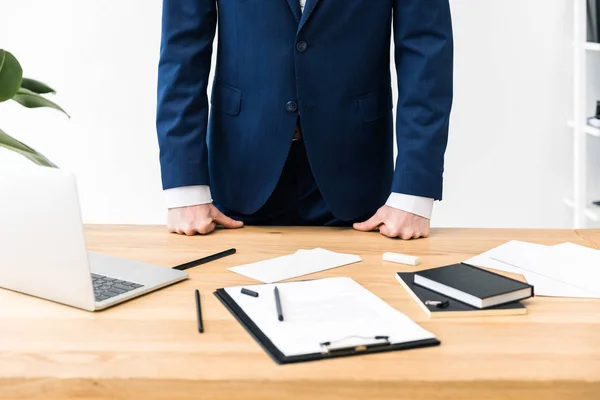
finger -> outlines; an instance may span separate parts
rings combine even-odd
[[[389,226],[384,224],[379,227],[379,232],[383,235],[390,238],[396,238],[398,235],[397,231]]]
[[[191,226],[192,225],[187,225],[182,229],[182,233],[186,235],[187,236],[194,236],[197,232],[198,231]]]
[[[167,228],[170,233],[178,233],[178,229],[176,228],[176,224],[170,219],[172,218],[168,218],[167,224]]]
[[[353,224],[354,229],[361,231],[371,231],[381,225],[383,221],[381,217],[377,212],[376,214],[372,216],[369,220],[362,222]]]
[[[404,229],[403,229],[399,236],[404,240],[408,240],[412,239],[415,235],[414,230],[410,228],[406,228]]]
[[[216,223],[213,221],[212,221],[208,223],[204,223],[199,227],[195,230],[200,234],[206,234],[210,233],[214,231],[216,227]]]
[[[416,231],[414,235],[413,234],[413,238],[417,239],[420,238],[425,238],[429,235],[424,231]]]
[[[216,216],[215,215],[214,221],[218,223],[224,227],[230,229],[234,229],[243,227],[243,223],[244,222],[235,220],[219,212]]]

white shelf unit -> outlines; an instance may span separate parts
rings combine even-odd
[[[573,130],[573,191],[572,198],[565,199],[565,204],[573,209],[573,227],[576,229],[588,227],[590,222],[600,222],[600,207],[593,205],[589,199],[588,176],[588,163],[587,156],[588,140],[597,140],[593,137],[600,138],[600,129],[587,125],[587,113],[588,107],[587,100],[588,80],[587,61],[589,52],[600,52],[600,43],[593,43],[587,42],[587,0],[574,0],[574,43],[573,47],[574,57],[573,120],[567,123]]]
[[[584,132],[589,135],[595,137],[600,137],[600,129],[586,124],[584,128]],[[569,121],[568,124],[569,127],[573,128],[576,126],[575,125],[573,121]]]
[[[600,222],[600,207],[599,207],[595,205],[593,205],[586,207],[583,211],[585,217],[594,222]],[[564,201],[567,206],[573,209],[575,209],[575,204],[571,199],[565,198]]]
[[[600,43],[598,43],[587,42],[584,46],[586,50],[593,51],[600,51]]]

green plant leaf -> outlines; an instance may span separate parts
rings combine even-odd
[[[38,94],[35,93],[30,90],[21,87],[12,99],[25,107],[30,108],[34,108],[47,107],[55,109],[62,112],[70,118],[70,116],[59,106],[55,103]]]
[[[33,79],[27,78],[23,78],[21,83],[21,87],[38,94],[54,94],[57,92],[45,84],[39,81]]]
[[[58,167],[40,153],[28,146],[0,130],[0,146],[20,154],[33,162],[38,165],[48,167],[57,168]]]
[[[10,52],[0,49],[0,102],[3,102],[12,98],[21,86],[22,76],[23,71],[18,61]]]

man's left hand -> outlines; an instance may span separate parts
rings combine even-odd
[[[405,240],[421,238],[427,238],[430,232],[430,220],[426,218],[385,205],[378,210],[370,219],[364,222],[354,224],[354,229],[365,232],[374,230],[378,227],[380,233],[385,236],[392,238],[400,238]]]

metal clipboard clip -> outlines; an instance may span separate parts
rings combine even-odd
[[[391,346],[389,340],[389,336],[361,337],[362,336],[349,336],[336,341],[324,342],[320,344],[323,354],[329,354],[331,355],[343,353],[350,353],[362,352],[367,350],[371,350],[375,348],[379,348]],[[367,343],[363,343],[356,345],[341,345],[338,343],[354,338],[365,340],[371,340],[374,342]]]

